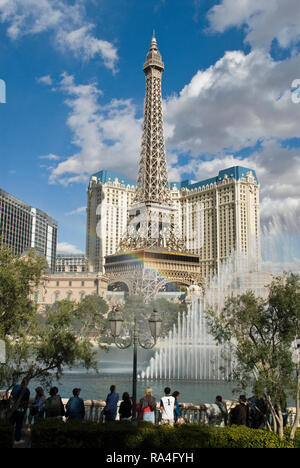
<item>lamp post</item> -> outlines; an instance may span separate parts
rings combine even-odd
[[[137,322],[136,317],[134,317],[133,330],[132,330],[129,344],[122,344],[117,342],[116,339],[121,335],[122,326],[124,321],[120,312],[117,306],[114,306],[109,316],[110,327],[113,338],[115,343],[118,348],[123,349],[129,348],[133,344],[133,376],[132,383],[133,411],[132,420],[135,421],[136,419],[137,376],[137,352],[138,344],[145,349],[152,349],[155,345],[160,334],[162,320],[159,314],[155,308],[148,321],[150,329],[151,334],[154,341],[152,344],[144,344],[140,342],[137,326]]]

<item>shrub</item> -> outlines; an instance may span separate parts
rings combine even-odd
[[[296,430],[295,438],[294,442],[295,448],[300,448],[300,428]]]
[[[12,448],[13,438],[13,427],[12,425],[4,424],[0,424],[0,450],[3,449],[8,448]]]
[[[167,426],[154,426],[150,423],[140,422],[136,425],[126,422],[115,422],[104,424],[98,424],[91,422],[72,421],[65,423],[55,420],[45,420],[32,427],[32,448],[101,448],[106,450],[137,449],[173,449],[220,448],[291,448],[295,445],[287,438],[281,440],[277,435],[266,430],[256,430],[245,427],[235,426],[223,428],[216,428],[211,426],[183,425],[173,427]],[[297,431],[297,444],[300,445],[300,431]]]

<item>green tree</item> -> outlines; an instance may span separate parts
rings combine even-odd
[[[99,341],[99,345],[101,345],[104,336],[109,328],[109,324],[107,316],[109,309],[107,302],[99,296],[95,295],[88,295],[83,298],[79,303],[76,308],[76,312],[75,316],[74,327],[79,331],[80,335],[89,335],[95,339]]]
[[[0,338],[16,332],[22,324],[26,324],[36,313],[36,305],[30,298],[34,288],[38,286],[44,273],[48,267],[44,258],[40,256],[36,255],[35,251],[31,250],[26,257],[16,257],[6,245],[0,246]]]
[[[240,388],[245,389],[252,385],[254,394],[267,397],[273,418],[273,429],[283,438],[283,424],[282,409],[288,395],[296,396],[298,421],[299,419],[299,362],[293,359],[293,348],[296,340],[300,335],[300,276],[291,273],[276,277],[269,287],[269,295],[267,300],[255,297],[254,293],[250,291],[237,297],[228,298],[222,311],[209,310],[211,332],[220,343],[230,343],[233,368],[233,379],[239,383]]]
[[[186,305],[171,302],[163,298],[155,299],[146,305],[145,301],[139,296],[132,295],[127,297],[124,305],[121,310],[122,316],[124,320],[124,326],[130,326],[136,316],[141,336],[145,338],[149,338],[150,334],[148,322],[148,319],[153,311],[153,309],[157,309],[161,316],[162,320],[161,337],[165,337],[177,322],[178,318],[178,313],[186,311]]]
[[[73,367],[79,364],[83,365],[86,369],[92,368],[97,369],[97,365],[94,348],[90,338],[92,325],[98,324],[101,319],[95,308],[89,308],[89,313],[83,304],[78,304],[66,300],[58,302],[48,309],[42,321],[36,305],[30,298],[33,292],[40,284],[47,266],[44,260],[33,252],[29,252],[28,256],[19,258],[13,255],[11,251],[5,247],[0,247],[0,339],[4,339],[6,346],[6,364],[0,366],[0,384],[2,388],[5,384],[7,390],[24,378],[27,385],[34,379],[44,385],[49,385],[54,375],[58,379],[62,376],[64,367]],[[93,298],[85,302],[86,307],[96,302]],[[17,402],[13,409],[18,406]]]

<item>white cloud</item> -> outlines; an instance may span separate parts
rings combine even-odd
[[[300,7],[299,0],[242,0],[238,2],[235,0],[222,0],[221,2],[210,9],[208,15],[211,30],[215,32],[222,32],[231,27],[240,27],[245,26],[246,34],[245,40],[255,48],[262,48],[269,50],[273,40],[276,39],[282,48],[287,48],[299,42],[300,38]]]
[[[261,268],[263,271],[267,271],[273,274],[281,274],[286,271],[287,272],[291,271],[291,272],[300,274],[300,259],[298,258],[294,258],[293,260],[289,261],[275,261],[267,260],[262,262],[262,264]]]
[[[101,106],[98,101],[102,93],[95,84],[79,85],[75,84],[74,77],[70,75],[64,74],[58,88],[69,97],[65,101],[70,109],[67,124],[71,130],[73,135],[72,143],[79,148],[77,152],[58,164],[55,168],[51,169],[50,183],[60,183],[66,185],[73,182],[87,182],[91,174],[102,169],[118,170],[129,176],[136,173],[137,159],[139,152],[141,133],[141,121],[135,117],[135,107],[130,100],[113,100],[105,106]]]
[[[199,70],[189,83],[184,87],[178,95],[174,95],[165,102],[166,137],[169,149],[184,152],[190,152],[193,156],[206,153],[216,153],[224,150],[237,151],[248,146],[254,146],[259,139],[272,138],[283,139],[297,137],[299,133],[298,123],[300,116],[300,106],[292,103],[290,87],[293,79],[298,76],[300,67],[300,56],[295,56],[283,62],[275,62],[269,54],[257,50],[245,55],[242,51],[226,52],[224,56],[213,65],[205,70]]]
[[[39,159],[51,160],[55,161],[56,160],[62,159],[60,157],[54,154],[50,153],[50,154],[42,156],[39,156]]]
[[[97,54],[101,56],[107,68],[108,68],[115,72],[115,65],[118,58],[116,49],[110,42],[98,39],[92,35],[92,31],[95,25],[89,24],[69,32],[68,31],[60,30],[57,36],[57,42],[63,50],[71,50],[77,56],[82,57],[87,60],[94,58]]]
[[[66,216],[79,215],[84,215],[86,212],[86,206],[81,206],[83,207],[78,207],[78,208],[67,213],[66,212]]]
[[[57,254],[82,254],[83,252],[75,246],[74,245],[67,242],[59,242],[57,245]]]
[[[47,75],[43,76],[39,78],[37,78],[37,82],[43,84],[48,85],[52,85],[52,79],[50,75]]]
[[[7,34],[12,40],[16,40],[26,35],[34,35],[46,32],[51,32],[54,38],[54,42],[61,50],[73,52],[75,56],[87,60],[93,58],[98,55],[102,58],[106,67],[115,72],[116,70],[116,63],[118,59],[117,50],[113,44],[105,40],[97,38],[93,33],[94,25],[87,20],[83,0],[75,0],[72,6],[67,0],[0,0],[0,22],[7,26]]]

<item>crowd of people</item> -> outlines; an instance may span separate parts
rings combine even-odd
[[[80,396],[81,388],[74,388],[72,394],[65,406],[56,387],[51,387],[48,398],[46,398],[42,387],[36,387],[34,400],[30,401],[30,392],[24,380],[20,385],[16,385],[12,390],[11,397],[13,403],[18,402],[12,416],[11,422],[15,425],[15,444],[22,444],[22,427],[27,409],[30,408],[30,417],[34,418],[36,422],[41,419],[55,418],[60,420],[64,417],[68,420],[83,420],[85,416],[85,408],[84,401]],[[253,396],[247,400],[245,395],[240,395],[238,404],[228,410],[222,396],[217,395],[214,403],[208,406],[202,406],[206,413],[208,424],[221,427],[229,425],[242,425],[257,429],[265,427],[268,415],[268,406],[264,398],[258,399]],[[137,419],[155,423],[172,425],[186,423],[181,414],[179,399],[180,393],[175,390],[172,394],[170,388],[166,387],[158,405],[150,387],[146,387],[144,395],[136,405],[136,411]],[[134,406],[133,401],[128,392],[123,393],[121,403],[115,385],[111,385],[102,414],[104,422],[116,421],[118,414],[121,421],[131,421],[133,417]]]

